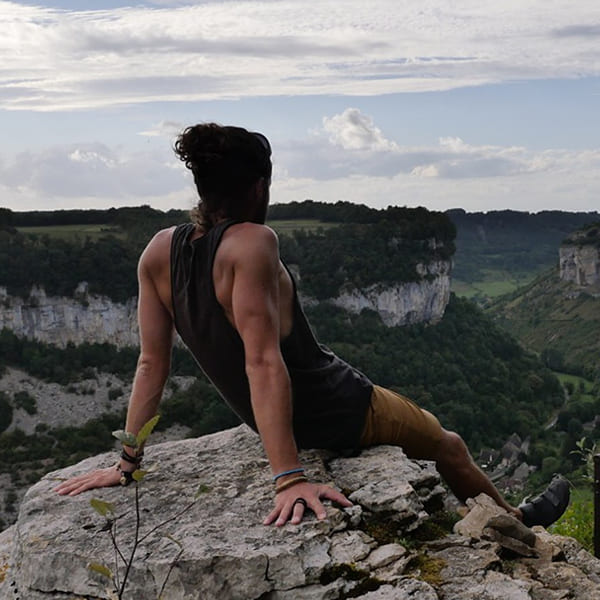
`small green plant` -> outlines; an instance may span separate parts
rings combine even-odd
[[[590,447],[587,438],[583,437],[575,443],[577,450],[573,450],[571,454],[579,455],[584,463],[585,467],[585,471],[583,476],[586,481],[593,484],[594,478],[594,455],[600,453],[600,444],[596,441]]]
[[[592,487],[594,480],[594,455],[600,452],[600,444],[597,442],[591,443],[584,437],[576,442],[577,449],[572,451],[572,454],[579,455],[584,464],[582,476],[583,486],[572,490],[570,505],[561,518],[551,529],[552,533],[573,537],[585,548],[590,552],[594,551],[593,531],[594,527],[594,492]]]
[[[114,569],[103,564],[93,562],[88,565],[89,569],[111,580],[112,588],[109,592],[111,598],[122,600],[137,550],[140,544],[155,533],[166,524],[176,519],[187,511],[196,503],[198,495],[204,490],[200,490],[194,499],[176,514],[155,526],[145,533],[141,534],[141,525],[140,496],[139,485],[149,471],[137,469],[132,474],[135,492],[134,499],[135,520],[134,535],[128,557],[122,549],[122,542],[118,541],[117,530],[117,518],[114,504],[93,497],[90,502],[92,508],[107,521],[101,529],[107,532],[110,537],[114,551]],[[159,420],[158,414],[143,426],[137,435],[122,430],[114,431],[113,435],[125,446],[135,448],[136,452],[140,451]],[[157,600],[161,599],[172,570],[183,553],[184,549],[179,541],[167,534],[165,537],[178,546],[179,551],[171,564],[158,593]],[[119,574],[123,571],[122,579]]]
[[[594,553],[593,529],[594,531],[594,510],[593,491],[588,488],[577,488],[572,491],[570,504],[566,511],[559,521],[551,527],[551,532],[556,534],[575,538],[587,551]]]

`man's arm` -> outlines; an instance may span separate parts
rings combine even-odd
[[[300,464],[292,428],[292,408],[290,379],[280,350],[279,261],[277,238],[271,230],[264,226],[245,224],[236,236],[235,242],[230,244],[228,254],[233,270],[233,280],[231,302],[234,324],[243,341],[245,353],[246,371],[249,383],[253,412],[263,445],[274,474],[298,468]],[[327,515],[319,498],[326,497],[346,506],[352,505],[344,496],[327,486],[303,482],[276,494],[275,509],[265,518],[265,524],[275,523],[281,526],[290,519],[293,524],[301,521],[304,509],[301,504],[293,505],[296,498],[303,498],[320,520]],[[298,475],[279,478],[278,483],[282,483]]]
[[[170,367],[173,323],[170,314],[159,298],[154,281],[164,255],[166,239],[165,232],[160,232],[150,243],[142,255],[138,265],[139,296],[138,301],[138,317],[140,340],[140,352],[129,403],[126,425],[127,431],[137,434],[141,427],[156,414]],[[115,467],[104,468],[67,480],[55,488],[60,495],[75,495],[93,488],[114,486],[119,483],[121,475]],[[128,471],[134,470],[135,466],[121,459],[121,469]],[[128,453],[133,455],[134,451],[130,448]]]
[[[141,256],[138,268],[139,293],[138,308],[138,318],[140,341],[140,353],[135,374],[126,423],[126,431],[137,434],[143,425],[156,414],[170,369],[173,329],[172,317],[160,299],[155,283],[161,264],[164,260],[166,250],[163,246],[171,240],[161,232],[165,239],[150,244]]]

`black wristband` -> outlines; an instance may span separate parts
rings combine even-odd
[[[137,466],[141,463],[143,456],[143,454],[134,457],[130,455],[123,449],[120,458],[129,463]]]

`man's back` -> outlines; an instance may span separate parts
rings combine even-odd
[[[171,272],[174,321],[177,331],[200,365],[228,403],[246,423],[256,428],[251,403],[251,396],[246,370],[247,355],[257,350],[253,345],[253,339],[238,329],[238,323],[228,315],[229,303],[243,304],[251,319],[253,313],[260,314],[271,298],[244,293],[244,286],[236,291],[237,282],[247,276],[249,290],[261,279],[260,256],[255,256],[247,273],[242,268],[236,268],[235,253],[242,250],[246,254],[253,251],[252,243],[267,245],[277,238],[270,232],[239,231],[251,226],[228,221],[218,224],[204,236],[195,237],[192,224],[180,226],[173,233],[171,249]],[[357,444],[372,389],[371,381],[317,343],[299,303],[291,275],[276,256],[276,265],[272,268],[270,277],[278,280],[280,289],[290,298],[284,303],[289,307],[284,319],[289,323],[287,335],[279,337],[278,346],[292,385],[294,431],[298,444],[307,447],[351,447]],[[275,298],[273,305],[283,304]]]

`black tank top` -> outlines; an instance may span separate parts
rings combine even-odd
[[[218,224],[202,237],[190,240],[195,228],[193,223],[179,225],[174,231],[171,247],[171,280],[175,328],[203,371],[216,387],[224,399],[243,421],[256,430],[256,426],[251,406],[249,386],[245,370],[245,359],[242,339],[228,320],[216,297],[212,274],[215,254],[226,229],[237,222],[230,220]],[[373,386],[368,378],[342,360],[315,339],[298,299],[295,281],[290,273],[294,287],[292,332],[281,342],[281,351],[291,379],[293,410],[293,428],[297,445],[301,448],[357,448]]]

